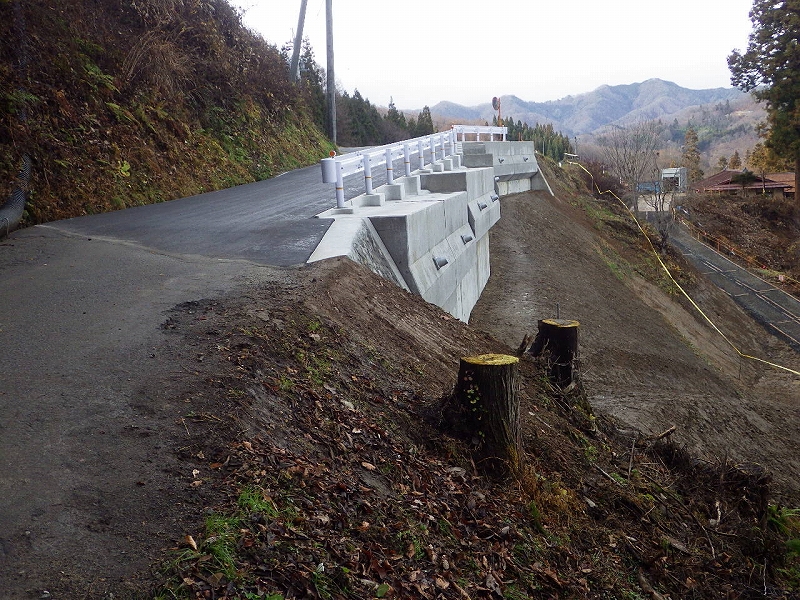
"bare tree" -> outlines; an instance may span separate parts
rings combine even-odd
[[[651,209],[647,214],[647,220],[655,229],[660,237],[655,243],[661,253],[665,253],[670,237],[675,227],[674,202],[678,188],[678,182],[673,178],[663,178],[661,168],[658,163],[659,152],[655,152],[652,166],[655,185],[652,194],[645,197],[645,202]]]
[[[614,126],[605,134],[598,137],[598,141],[604,161],[608,164],[624,184],[631,190],[633,197],[633,208],[638,217],[638,201],[639,185],[651,172],[656,151],[660,144],[662,125],[654,121],[642,121],[627,127]]]

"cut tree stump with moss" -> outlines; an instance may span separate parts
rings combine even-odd
[[[463,431],[471,432],[478,440],[485,468],[499,472],[504,475],[518,470],[522,462],[522,451],[519,400],[519,357],[502,354],[485,354],[461,358],[457,383],[454,396],[455,402],[459,407],[458,416],[465,421],[459,424]]]

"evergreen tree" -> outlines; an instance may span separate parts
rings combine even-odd
[[[507,129],[507,139],[514,141],[532,141],[536,151],[548,156],[556,161],[562,161],[565,153],[574,153],[574,148],[568,136],[555,131],[551,123],[544,126],[537,123],[534,127],[530,127],[527,123],[509,118],[504,121]]]
[[[700,167],[700,153],[698,145],[698,136],[696,131],[693,127],[689,127],[686,131],[684,138],[684,145],[682,157],[682,165],[687,168],[689,181],[691,183],[702,180],[704,174]]]
[[[736,149],[731,157],[729,163],[729,168],[733,170],[738,170],[742,168],[742,164],[741,157]]]
[[[415,118],[411,117],[408,121],[408,133],[410,138],[418,137],[417,133],[417,123]]]
[[[327,131],[327,121],[328,117],[327,110],[325,84],[325,71],[316,61],[312,46],[307,36],[302,42],[299,69],[300,77],[297,84],[302,97],[309,109],[315,124],[323,131]],[[280,50],[281,55],[288,65],[293,49],[293,41],[283,45]]]
[[[423,108],[417,119],[415,136],[417,137],[432,134],[436,131],[435,130],[433,125],[432,116],[429,108],[426,104]]]
[[[757,181],[758,177],[752,172],[745,169],[740,173],[738,173],[731,177],[731,183],[738,184],[741,186],[742,194],[743,197],[746,196],[746,187]]]
[[[387,114],[385,118],[387,121],[399,127],[404,130],[408,128],[405,116],[402,112],[398,111],[393,101],[393,98],[390,97],[390,101]]]
[[[325,86],[325,70],[316,62],[313,49],[308,38],[304,38],[302,48],[299,65],[300,71],[300,83],[304,99],[309,107],[315,122],[322,131],[328,131],[327,123],[328,119]]]
[[[717,167],[720,171],[725,170],[728,168],[728,161],[727,157],[723,156],[721,156],[718,161],[717,166]]]
[[[402,112],[398,111],[391,96],[387,114],[384,117],[384,121],[383,126],[385,143],[389,143],[409,138],[408,125],[406,121],[405,116]]]
[[[800,214],[800,45],[797,40],[800,29],[800,0],[755,0],[749,16],[755,28],[750,35],[747,49],[744,54],[736,50],[727,58],[732,75],[732,83],[744,91],[751,91],[757,100],[765,102],[769,127],[766,143],[775,153],[794,162],[795,174],[795,208]]]

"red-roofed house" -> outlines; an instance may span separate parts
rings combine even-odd
[[[763,178],[753,172],[754,180],[743,187],[745,195],[752,193],[768,193],[782,197],[794,192],[794,173],[778,174],[774,180],[771,175]],[[735,178],[743,172],[739,170],[724,170],[690,186],[694,191],[712,193],[742,193],[743,189],[741,183],[736,182]],[[782,175],[780,179],[776,179],[778,175]]]
[[[784,192],[787,196],[794,196],[795,192],[795,172],[783,172],[781,173],[770,173],[766,175],[767,178],[774,181],[786,184],[788,186]]]

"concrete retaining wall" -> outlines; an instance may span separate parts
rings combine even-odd
[[[381,186],[372,194],[353,198],[346,209],[330,209],[317,217],[336,219],[308,262],[338,256],[347,256],[466,322],[490,276],[489,249],[489,231],[500,218],[500,196],[532,189],[550,189],[538,168],[532,142],[464,142],[464,156],[443,161],[410,178],[400,178],[391,186]]]
[[[552,190],[540,170],[536,159],[535,150],[533,142],[463,142],[463,163],[465,167],[493,167],[498,192],[501,196],[533,190],[545,190],[552,194]]]

